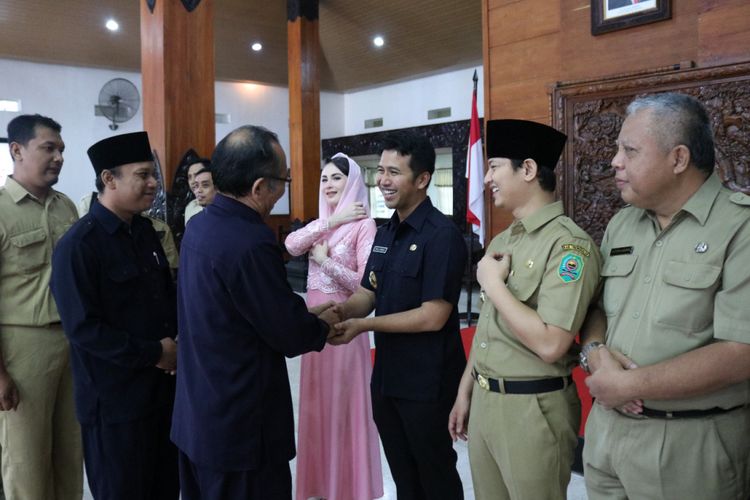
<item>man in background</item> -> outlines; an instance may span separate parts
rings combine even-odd
[[[592,373],[586,382],[596,401],[587,422],[583,460],[588,495],[591,500],[619,498],[743,500],[750,497],[750,265],[750,197],[724,188],[714,170],[715,160],[713,137],[707,112],[697,100],[682,94],[661,94],[637,99],[630,104],[617,140],[617,153],[612,161],[615,183],[627,205],[611,219],[602,242],[604,288],[599,304],[592,308],[582,333],[582,365]]]
[[[166,256],[150,221],[139,215],[153,203],[158,184],[148,136],[144,131],[107,138],[89,147],[88,154],[97,176],[96,185],[99,195],[89,212],[61,240],[54,253],[51,285],[71,347],[77,413],[82,429],[87,478],[94,497],[100,499],[176,500],[178,495],[177,452],[169,438],[176,364],[176,306],[174,286]]]
[[[8,137],[14,172],[0,189],[0,411],[0,446],[2,450],[2,480],[6,499],[81,499],[83,484],[80,429],[75,417],[69,347],[64,335],[58,311],[49,289],[53,248],[77,219],[75,205],[65,195],[51,188],[57,183],[63,164],[64,143],[60,134],[61,126],[52,119],[38,115],[19,115],[8,124]]]
[[[488,166],[485,182],[495,207],[510,211],[515,221],[493,239],[478,266],[477,275],[484,300],[470,356],[449,422],[449,428],[454,439],[467,439],[476,500],[530,499],[565,500],[576,448],[581,406],[570,374],[577,360],[571,347],[598,288],[601,260],[596,243],[564,213],[561,201],[555,201],[556,174],[555,169],[566,142],[566,136],[549,126],[524,120],[492,120],[487,122],[486,138]]]

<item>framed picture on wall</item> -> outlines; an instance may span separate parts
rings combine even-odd
[[[671,18],[671,0],[591,0],[591,14],[592,18],[591,31],[592,35],[596,35]]]

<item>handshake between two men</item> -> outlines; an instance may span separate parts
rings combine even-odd
[[[370,330],[366,325],[366,318],[349,318],[347,311],[347,303],[337,303],[333,301],[328,302],[309,308],[309,312],[316,315],[329,325],[329,333],[327,339],[328,343],[334,345],[346,344],[350,342],[358,335],[364,331]]]

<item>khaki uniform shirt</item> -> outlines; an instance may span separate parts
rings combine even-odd
[[[58,240],[78,218],[74,203],[61,193],[51,189],[45,200],[41,201],[29,193],[11,177],[8,177],[4,187],[0,187],[0,325],[43,326],[59,322],[60,318],[49,288],[52,251]]]
[[[720,340],[750,343],[750,197],[723,187],[714,173],[686,203],[666,229],[662,231],[653,213],[632,206],[622,209],[609,223],[602,244],[604,284],[602,306],[607,316],[607,344],[629,356],[638,365],[651,365]],[[728,408],[750,402],[750,382],[746,381],[708,395],[682,400],[658,401],[644,401],[646,407],[665,410],[702,409],[717,407]]]
[[[493,239],[487,250],[488,253],[505,252],[512,254],[510,274],[506,283],[510,292],[519,300],[536,311],[544,322],[569,331],[575,335],[583,322],[590,302],[597,292],[601,265],[601,257],[593,240],[569,218],[563,215],[562,202],[556,202],[515,223]],[[494,378],[513,378],[528,379],[569,375],[576,360],[570,352],[553,364],[545,363],[512,333],[490,300],[486,300],[482,308],[472,348],[475,369],[481,374]]]

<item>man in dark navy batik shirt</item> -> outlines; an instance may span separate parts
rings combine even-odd
[[[51,287],[70,346],[77,414],[81,424],[86,472],[94,498],[112,500],[176,500],[178,495],[177,450],[169,439],[176,361],[176,316],[175,291],[168,263],[158,237],[149,220],[139,215],[152,204],[157,188],[154,164],[147,133],[140,132],[111,137],[97,143],[87,150],[97,176],[98,201],[61,239],[53,254]]]
[[[329,329],[328,324],[309,313],[303,299],[294,293],[287,282],[281,251],[273,231],[262,221],[285,191],[285,182],[289,180],[285,156],[276,135],[261,127],[245,126],[232,132],[219,143],[212,157],[214,182],[219,192],[213,202],[191,220],[182,242],[178,290],[179,344],[180,368],[178,372],[172,438],[180,450],[180,478],[183,500],[253,499],[264,500],[291,499],[291,477],[288,463],[295,455],[292,403],[285,358],[323,349]]]
[[[456,456],[447,427],[448,416],[466,361],[460,337],[457,306],[467,254],[463,239],[454,223],[433,207],[426,193],[435,165],[435,152],[428,139],[409,133],[390,134],[384,143],[376,181],[388,207],[396,210],[389,222],[379,228],[359,290],[345,303],[335,308],[342,318],[350,318],[336,325],[338,336],[332,338],[330,343],[346,343],[362,332],[374,330],[377,351],[371,386],[374,419],[378,428],[400,500],[434,499],[459,500],[463,498],[463,489],[456,467]],[[374,309],[376,317],[364,318]]]

